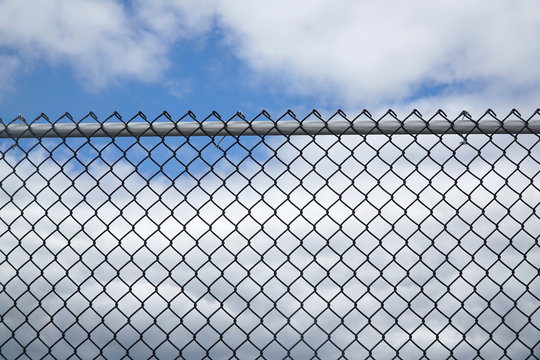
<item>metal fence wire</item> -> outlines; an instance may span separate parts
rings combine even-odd
[[[441,111],[426,119],[417,110],[401,119],[392,111],[374,119],[366,110],[352,119],[340,111],[325,118],[315,111],[300,119],[290,111],[277,119],[264,112],[248,122],[240,112],[226,121],[215,112],[200,122],[191,112],[175,121],[165,112],[151,122],[141,113],[126,122],[116,113],[102,122],[92,113],[77,122],[68,114],[52,122],[44,114],[29,123],[21,116],[0,129],[0,359],[147,359],[310,358],[329,359],[400,358],[513,359],[540,358],[540,214],[540,110],[525,118],[515,110],[502,119],[489,110],[477,119],[465,112],[451,120]]]

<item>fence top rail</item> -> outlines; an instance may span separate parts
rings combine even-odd
[[[348,135],[357,134],[366,135],[385,134],[389,135],[398,134],[513,134],[540,134],[540,116],[536,116],[538,111],[529,119],[524,119],[516,112],[512,111],[505,119],[485,115],[474,120],[467,112],[453,121],[444,116],[426,120],[419,116],[410,116],[400,120],[392,111],[379,119],[373,119],[371,115],[359,116],[351,120],[341,113],[337,113],[325,120],[319,114],[301,119],[291,116],[295,120],[283,120],[283,116],[277,120],[273,120],[268,116],[262,119],[258,116],[249,122],[240,113],[225,121],[216,114],[213,119],[207,118],[203,121],[199,121],[193,116],[187,119],[183,117],[175,123],[165,112],[168,122],[161,118],[163,114],[154,121],[147,121],[144,115],[125,122],[118,116],[113,116],[121,122],[98,122],[94,115],[95,122],[76,122],[69,116],[67,122],[51,122],[45,117],[39,117],[29,124],[20,116],[8,124],[0,124],[0,138],[42,138],[95,137],[194,136],[246,136],[289,135]],[[46,122],[37,122],[42,118]]]

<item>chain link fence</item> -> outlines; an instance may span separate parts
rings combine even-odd
[[[67,114],[53,123],[44,114],[28,124],[22,117],[0,127],[0,257],[0,359],[86,359],[259,358],[380,359],[397,358],[520,359],[540,357],[540,214],[540,111],[525,119],[516,110],[500,120],[490,110],[475,120],[466,112],[451,120],[441,111],[426,119],[416,111],[401,120],[391,111],[376,120],[366,110],[353,119],[340,112],[325,118],[315,111],[300,120],[290,111],[275,120],[265,111],[249,122],[239,113],[225,121],[215,113],[199,122],[191,112],[175,122],[166,112],[151,122],[142,113],[126,122],[116,113],[101,123],[93,113],[76,122]]]

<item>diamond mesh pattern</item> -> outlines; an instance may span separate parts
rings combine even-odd
[[[513,359],[540,357],[540,286],[539,265],[540,139],[537,134],[423,135],[336,135],[312,136],[141,137],[1,139],[0,148],[0,358],[82,358],[190,358],[292,358],[405,358]],[[132,122],[147,122],[141,113]],[[96,122],[91,114],[80,123]],[[58,122],[74,122],[67,114]],[[33,122],[48,123],[44,115]],[[170,121],[165,113],[156,121]],[[107,121],[122,120],[116,114]]]

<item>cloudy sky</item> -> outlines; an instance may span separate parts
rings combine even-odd
[[[229,358],[234,350],[239,358],[252,358],[262,352],[266,358],[296,358],[383,357],[397,353],[404,358],[475,358],[523,357],[538,354],[540,334],[538,216],[539,136],[470,136],[466,145],[458,135],[441,136],[387,136],[226,138],[218,149],[209,138],[82,139],[2,140],[0,164],[0,356],[14,357],[24,352],[32,357],[68,355],[145,358],[172,358],[180,352],[189,358]],[[20,1],[0,0],[0,118],[10,121],[20,113],[30,120],[44,111],[52,120],[69,110],[76,119],[92,110],[102,119],[116,110],[128,118],[143,110],[150,119],[166,109],[175,119],[190,109],[202,118],[215,109],[227,117],[240,110],[249,118],[264,108],[277,117],[290,107],[301,117],[315,107],[325,114],[340,108],[351,114],[366,108],[376,114],[393,107],[401,115],[416,107],[428,116],[440,107],[452,116],[465,109],[478,116],[489,107],[504,115],[516,107],[526,118],[537,108],[540,91],[540,5],[535,1],[328,1],[158,0],[154,1],[74,0]]]
[[[501,112],[516,108],[526,112],[536,108],[540,90],[540,67],[536,65],[540,54],[540,5],[534,0],[428,1],[342,1],[316,0],[259,2],[240,0],[158,0],[154,1],[86,0],[62,0],[30,1],[3,0],[0,5],[0,117],[8,120],[20,113],[31,119],[43,112],[55,118],[67,110],[77,116],[92,110],[102,117],[116,109],[125,116],[132,116],[140,109],[153,116],[166,108],[174,117],[191,109],[202,117],[214,109],[229,115],[239,110],[250,116],[265,108],[277,115],[289,108],[301,113],[316,108],[322,111],[342,108],[353,112],[365,107],[377,113],[391,107],[405,112],[416,107],[427,113],[441,107],[452,114],[465,109],[477,114],[489,107]]]

